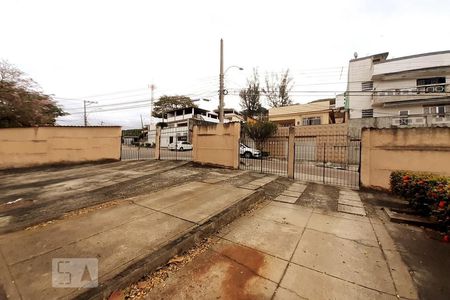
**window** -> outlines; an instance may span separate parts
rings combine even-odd
[[[373,109],[363,109],[362,112],[362,118],[373,118]]]
[[[445,116],[446,113],[450,112],[450,106],[438,105],[440,106],[432,106],[424,107],[424,114],[431,115],[437,114],[439,117]]]
[[[362,91],[372,91],[373,89],[373,81],[365,81],[367,82],[362,82],[361,85]]]
[[[409,124],[409,120],[406,116],[406,118],[402,117],[401,119],[400,117],[399,124],[399,125],[404,126],[410,125]]]
[[[319,117],[306,117],[308,118],[303,118],[303,124],[304,126],[313,125],[320,125],[321,123],[321,118]]]
[[[418,93],[441,93],[445,92],[445,88],[446,78],[444,77],[434,77],[430,78],[427,78],[417,79],[417,87]]]
[[[399,123],[399,125],[409,125],[409,121],[408,114],[409,116],[409,111],[405,110],[401,111],[399,111],[400,118]]]

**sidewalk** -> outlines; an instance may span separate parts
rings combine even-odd
[[[271,201],[265,203],[264,207],[237,220],[216,235],[216,241],[211,248],[169,278],[163,286],[158,286],[149,293],[146,299],[182,299],[186,298],[219,299],[310,299],[398,299],[417,299],[417,293],[407,268],[382,222],[376,218],[330,211],[316,207],[304,207],[300,205]]]
[[[52,299],[60,297],[71,298],[79,296],[86,297],[106,297],[116,288],[130,280],[136,280],[188,246],[205,231],[216,231],[222,217],[233,218],[239,214],[240,205],[245,201],[256,201],[261,195],[260,191],[238,188],[224,180],[244,173],[236,172],[228,175],[212,176],[203,182],[190,182],[157,192],[124,200],[114,206],[74,216],[70,218],[28,230],[19,231],[1,236],[0,279],[5,294],[12,299]],[[52,258],[98,258],[99,289],[60,288],[52,287]]]

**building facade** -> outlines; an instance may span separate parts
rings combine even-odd
[[[359,124],[363,127],[403,127],[446,126],[450,125],[450,51],[441,51],[388,59],[388,52],[350,60],[349,65],[347,90],[345,100],[345,107],[349,110],[350,123]]]
[[[269,109],[269,121],[276,123],[281,127],[300,126],[317,125],[339,123],[343,123],[343,114],[339,115],[335,108],[335,99],[321,99],[305,104],[298,104],[281,107],[276,107]]]
[[[224,123],[231,122],[245,122],[245,118],[244,117],[241,113],[236,110],[232,108],[224,108]],[[219,110],[217,109],[213,111],[217,114],[219,113]]]
[[[182,108],[166,112],[160,123],[166,123],[166,126],[162,126],[160,144],[161,142],[161,147],[167,147],[168,145],[177,141],[184,141],[191,142],[192,134],[192,128],[194,124],[207,122],[212,123],[219,123],[218,116],[215,112],[213,112],[196,107],[191,107],[187,108]],[[154,124],[149,125],[148,143],[155,144],[156,130],[156,125]]]

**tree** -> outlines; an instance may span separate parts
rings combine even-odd
[[[274,134],[277,130],[277,124],[269,121],[257,120],[256,122],[244,124],[243,129],[246,135],[255,141],[257,149],[261,149],[264,142]]]
[[[11,127],[51,126],[55,125],[56,118],[67,114],[61,108],[57,106],[54,100],[49,96],[40,91],[39,85],[17,68],[6,61],[2,60],[0,63],[0,128]]]
[[[153,109],[152,116],[162,118],[164,114],[168,112],[176,109],[193,107],[197,107],[189,97],[185,96],[170,96],[164,95],[159,98],[154,104]]]
[[[257,69],[253,69],[253,77],[247,80],[247,87],[243,89],[239,92],[240,99],[240,105],[242,109],[242,112],[245,117],[254,117],[261,114],[263,112],[263,108],[260,101],[260,93],[261,95],[259,77]]]
[[[265,86],[262,90],[267,99],[269,106],[274,107],[279,107],[291,105],[292,101],[289,96],[289,93],[292,89],[293,79],[289,75],[289,70],[287,70],[280,76],[272,74],[270,78],[267,73],[266,75],[265,82]]]

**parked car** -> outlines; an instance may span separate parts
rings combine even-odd
[[[183,151],[187,150],[191,150],[193,149],[193,145],[191,143],[184,141],[179,141],[176,143],[171,143],[168,145],[168,149],[170,150]]]
[[[250,147],[242,143],[240,143],[240,155],[246,158],[257,158],[261,157],[261,151]]]
[[[149,148],[153,148],[155,147],[155,143],[145,142],[141,145],[144,147]]]

